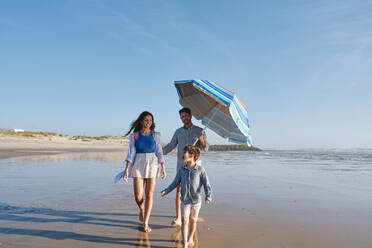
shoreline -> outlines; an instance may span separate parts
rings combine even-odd
[[[23,156],[44,155],[51,155],[67,153],[71,152],[75,153],[96,152],[106,152],[127,151],[129,145],[129,141],[127,138],[112,136],[95,137],[77,136],[78,138],[66,136],[47,136],[41,135],[33,137],[29,137],[13,135],[0,135],[0,159],[4,159]],[[211,144],[209,150],[212,151],[263,151],[256,147],[250,147],[243,145],[215,145]]]

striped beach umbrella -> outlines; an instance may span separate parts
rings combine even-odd
[[[190,108],[193,116],[197,119],[202,121],[202,124],[209,128],[224,138],[228,138],[228,140],[235,143],[252,145],[247,110],[243,103],[239,99],[236,94],[226,89],[217,83],[205,80],[185,80],[181,81],[175,81],[175,85],[179,97],[179,101],[182,106]]]

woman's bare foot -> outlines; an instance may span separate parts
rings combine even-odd
[[[171,225],[174,226],[181,226],[182,222],[181,224],[181,219],[180,218],[172,220]]]
[[[139,221],[142,222],[144,221],[144,209],[140,209],[139,217]]]
[[[143,228],[144,232],[148,233],[152,231],[152,229],[150,228],[148,224],[143,224]]]

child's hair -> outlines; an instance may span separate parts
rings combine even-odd
[[[188,145],[184,147],[184,151],[186,151],[190,154],[194,156],[194,159],[195,161],[199,159],[200,155],[200,149],[196,146],[190,145]]]

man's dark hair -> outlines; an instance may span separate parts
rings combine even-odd
[[[191,110],[189,108],[185,107],[183,108],[179,110],[179,112],[180,116],[182,112],[187,113],[191,115]]]

